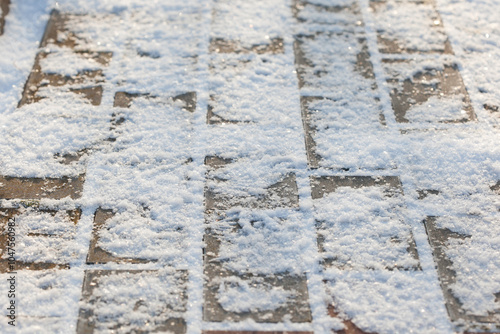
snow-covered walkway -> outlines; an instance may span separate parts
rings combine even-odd
[[[194,334],[427,333],[500,333],[500,145],[500,2],[496,0],[157,0],[0,0],[0,279],[1,333],[190,333]]]

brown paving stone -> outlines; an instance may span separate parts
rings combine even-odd
[[[378,186],[384,188],[385,197],[390,197],[403,195],[402,185],[398,176],[385,176],[381,177],[367,176],[322,176],[320,177],[311,177],[311,188],[313,200],[322,198],[328,194],[334,192],[340,187],[349,187],[355,189]],[[403,239],[396,235],[392,236],[389,241],[395,244],[406,243],[406,251],[411,257],[417,261],[417,264],[409,267],[396,264],[387,265],[384,269],[391,270],[421,270],[417,248],[412,232],[409,229],[409,235],[407,239]],[[317,233],[317,245],[320,253],[325,253],[325,234],[330,232],[326,222],[320,221],[316,221]],[[336,258],[324,257],[322,262],[325,267],[335,266],[341,269],[347,269],[349,266],[340,262]]]
[[[353,75],[360,74],[368,83],[367,87],[354,94],[363,94],[367,91],[374,91],[378,89],[366,40],[360,33],[350,31],[346,28],[346,30],[341,33],[328,36],[324,34],[310,35],[296,35],[294,43],[295,64],[299,87],[299,89],[312,89],[317,90],[319,94],[311,96],[309,92],[300,98],[302,119],[305,135],[305,143],[309,168],[316,169],[320,167],[322,158],[317,152],[315,139],[318,129],[314,121],[315,110],[311,110],[310,105],[314,103],[325,99],[331,101],[332,107],[339,106],[342,108],[349,108],[350,101],[342,100],[338,101],[325,97],[338,87],[343,90],[340,83],[333,87],[323,87],[314,82],[324,77],[328,77],[335,78],[338,74],[331,71],[325,63],[337,61],[331,55],[308,52],[308,48],[313,47],[318,48],[319,43],[316,39],[334,44],[338,41],[352,45],[349,41],[354,39],[358,45],[359,51],[354,55],[346,55],[351,62]],[[379,99],[371,93],[364,98],[368,104],[371,101],[379,110],[379,120],[382,125],[385,125],[385,118],[379,104]],[[358,108],[353,106],[351,109]]]
[[[2,257],[0,260],[0,273],[4,273],[21,270],[36,270],[59,269],[69,269],[69,264],[33,262],[26,262],[17,260],[14,254],[14,261],[10,260],[6,257]],[[15,219],[21,213],[21,209],[11,208],[0,208],[0,247],[5,253],[9,253],[8,241],[9,235],[6,228],[10,223],[15,224],[15,233],[19,233]],[[68,223],[76,225],[81,217],[81,209],[76,209],[74,210],[66,210],[69,219]],[[44,237],[56,237],[55,235],[48,233],[31,233],[27,236]],[[42,209],[36,209],[36,212],[50,213],[53,217],[57,212],[57,210]]]
[[[351,320],[347,319],[342,319],[344,327],[346,327],[344,329],[339,331],[335,331],[335,333],[340,334],[375,334],[375,332],[366,332],[362,330],[354,324]],[[331,303],[329,306],[328,304],[328,314],[333,318],[339,318],[339,314],[335,308]]]
[[[482,331],[480,327],[483,324],[500,326],[500,322],[498,322],[498,316],[500,312],[488,312],[487,316],[471,314],[463,309],[460,301],[453,293],[452,286],[457,282],[457,273],[453,268],[453,263],[448,257],[445,252],[450,239],[466,239],[472,236],[454,232],[447,228],[441,228],[437,227],[437,221],[440,217],[429,216],[423,221],[432,251],[445,301],[449,317],[454,322],[465,323],[469,326],[476,327],[478,331]]]
[[[187,293],[185,288],[188,278],[188,272],[180,270],[176,272],[173,276],[178,286],[185,286],[176,300],[179,305],[170,305],[166,300],[164,307],[160,310],[152,310],[148,309],[148,300],[141,297],[136,301],[132,310],[128,310],[127,313],[136,312],[141,308],[141,313],[148,312],[149,318],[147,324],[148,328],[139,325],[133,326],[131,333],[143,334],[148,333],[165,332],[177,334],[184,334],[187,329],[185,318],[173,317],[170,315],[172,310],[186,312]],[[86,270],[82,288],[82,300],[86,305],[79,310],[76,334],[92,334],[99,327],[99,323],[102,318],[99,314],[95,314],[93,308],[101,298],[105,298],[113,292],[102,290],[102,279],[108,277],[125,273],[141,276],[155,275],[157,271],[151,270]],[[120,316],[116,315],[115,323],[106,329],[113,332],[118,331],[123,327],[132,325],[121,321]],[[105,321],[113,320],[113,315],[106,315]],[[123,310],[123,305],[109,305],[109,307],[119,307]],[[140,287],[133,287],[136,289]]]
[[[210,41],[209,52],[214,53],[234,53],[238,54],[243,53],[270,54],[284,54],[284,42],[282,37],[278,37],[276,38],[272,38],[269,43],[265,44],[256,44],[249,47],[243,46],[239,41],[233,40],[228,40],[221,38],[212,38]]]
[[[384,31],[379,29],[377,32],[377,39],[379,47],[379,51],[383,54],[453,54],[452,47],[447,37],[441,47],[428,50],[420,49],[414,49],[406,47],[404,41],[396,39],[392,37],[387,37]],[[436,9],[434,0],[414,1],[410,2],[402,1],[395,1],[388,4],[388,1],[372,0],[370,2],[370,6],[377,17],[377,13],[383,13],[388,8],[392,9],[396,6],[409,3],[431,7],[433,8],[432,17],[429,17],[429,22],[432,22],[432,29],[439,33],[444,37],[446,36],[440,15]],[[421,44],[425,44],[424,40]],[[423,24],[427,24],[424,21]]]
[[[121,263],[144,263],[155,262],[155,260],[142,259],[138,258],[132,258],[116,256],[98,246],[99,238],[99,232],[105,225],[106,221],[110,219],[115,215],[112,210],[108,210],[100,208],[98,208],[95,213],[94,218],[93,231],[86,262],[87,264],[106,263],[110,262]]]
[[[252,208],[265,208],[269,209],[283,207],[287,207],[294,208],[299,206],[298,189],[295,174],[291,173],[286,175],[279,181],[267,187],[265,195],[258,197],[249,197],[236,198],[222,194],[217,193],[210,189],[205,188],[205,207],[207,212],[211,212],[214,210],[226,210],[232,207],[240,205]],[[207,173],[207,179],[213,179],[211,172],[224,167],[234,162],[234,159],[227,159],[216,156],[207,156],[205,159],[205,164],[208,168]],[[220,182],[225,182],[225,180],[216,180]]]
[[[40,60],[51,55],[41,51],[35,58],[35,62],[24,88],[22,97],[18,104],[18,107],[22,107],[23,105],[37,102],[44,98],[44,97],[38,95],[40,88],[49,86],[54,87],[60,87],[68,85],[78,85],[85,84],[100,83],[104,81],[102,70],[88,70],[82,71],[73,76],[64,76],[59,74],[47,73],[43,72],[40,64]],[[95,105],[99,105],[102,97],[102,86],[97,86],[100,88],[88,89],[73,88],[76,93],[84,93],[86,98],[87,98]]]
[[[40,89],[47,86],[56,87],[82,85],[87,87],[69,87],[69,90],[81,95],[89,100],[92,105],[100,105],[102,97],[102,86],[96,84],[104,82],[104,78],[102,70],[84,70],[72,76],[65,76],[53,73],[45,73],[41,66],[41,60],[51,56],[51,54],[41,50],[37,55],[32,69],[24,88],[22,97],[18,104],[18,107],[38,101],[45,97],[38,95]],[[74,50],[80,40],[76,35],[69,30],[68,26],[70,25],[72,16],[53,9],[40,44],[40,48],[44,48],[48,46],[55,46],[62,47],[64,51],[58,52],[72,52],[83,58],[91,59],[104,66],[109,65],[112,57],[112,52],[85,50]]]
[[[83,190],[83,186],[85,179],[85,174],[74,177],[50,178],[28,178],[20,177],[0,176],[0,199],[41,199],[45,198],[56,199],[61,199],[69,196],[72,200],[81,197]]]
[[[459,71],[456,65],[444,65],[444,69],[428,68],[423,72],[419,72],[411,78],[398,78],[397,74],[386,81],[393,87],[391,94],[392,105],[397,122],[402,123],[406,123],[410,122],[406,116],[407,112],[413,107],[424,103],[432,97],[438,97],[442,96],[447,97],[462,96],[462,109],[466,111],[466,115],[459,119],[443,120],[439,123],[461,123],[475,120],[476,118],[468,93],[466,89]],[[407,61],[397,61],[383,60],[387,71],[392,72],[392,64],[402,63],[409,67],[413,65]]]
[[[2,14],[0,16],[0,37],[4,32],[5,22],[6,16],[7,16],[9,12],[10,0],[0,0],[0,6]]]
[[[277,323],[282,322],[285,318],[289,318],[291,322],[299,323],[312,321],[308,298],[307,279],[305,275],[291,275],[287,273],[282,273],[271,275],[243,274],[225,269],[222,262],[216,260],[219,254],[220,242],[219,237],[207,229],[204,238],[206,246],[203,251],[204,253],[204,272],[206,279],[204,289],[203,320],[213,322],[224,322],[222,321],[238,322],[250,319],[260,323]],[[220,287],[224,278],[237,278],[253,286],[257,286],[264,285],[273,288],[280,288],[292,292],[294,296],[293,300],[273,310],[260,310],[256,308],[250,311],[240,312],[226,311],[218,301],[218,297]]]

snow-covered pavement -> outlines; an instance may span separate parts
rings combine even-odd
[[[491,333],[500,332],[500,43],[500,4],[499,0],[188,0],[180,1],[100,0],[0,0],[0,298],[4,316],[0,324],[0,333],[194,333],[215,334],[290,333]]]

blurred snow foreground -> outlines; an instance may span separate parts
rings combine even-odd
[[[202,0],[168,1],[0,0],[0,216],[2,333],[203,333],[207,334],[278,333],[481,333],[500,332],[500,166],[499,129],[500,35],[500,1],[404,0]]]

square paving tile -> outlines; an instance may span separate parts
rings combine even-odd
[[[156,262],[159,260],[165,260],[167,255],[169,259],[179,256],[180,251],[183,247],[182,240],[186,237],[182,227],[158,221],[151,217],[150,212],[148,208],[140,208],[136,211],[127,211],[119,212],[108,209],[98,208],[94,216],[93,231],[86,262],[90,264],[115,262],[116,263],[132,263],[136,264],[141,263]],[[132,236],[137,234],[146,234],[150,236],[144,239],[139,243],[133,243],[137,239]]]
[[[147,263],[152,261],[147,259],[134,258],[122,257],[114,255],[111,252],[107,251],[98,245],[99,241],[99,231],[105,227],[106,221],[114,217],[115,213],[113,213],[113,210],[107,209],[98,208],[95,213],[94,218],[94,224],[92,236],[86,262],[87,264],[106,263],[110,262],[127,263]]]
[[[186,293],[188,277],[187,271],[122,270],[86,270],[83,282],[81,304],[76,333],[81,334],[87,334],[110,331],[115,332],[142,333],[165,332],[181,334],[186,332],[186,322],[184,318],[187,302],[187,297]]]
[[[319,27],[333,30],[317,32],[314,30],[317,24],[308,24],[306,18],[299,26],[299,33],[295,35],[294,48],[296,69],[301,97],[301,109],[309,167],[314,169],[322,167],[335,169],[350,168],[355,166],[343,166],[345,159],[342,154],[342,145],[353,140],[357,142],[346,146],[358,145],[366,148],[373,144],[373,138],[352,138],[352,124],[366,128],[366,133],[377,131],[385,121],[379,101],[378,90],[367,44],[363,29],[359,29],[363,19],[357,10],[357,4],[354,2],[346,7],[326,7],[299,2],[295,7],[300,8],[299,13],[307,12],[308,7],[315,9],[310,14],[313,21],[320,17],[324,20]],[[344,22],[342,15],[345,11],[355,16],[352,21]],[[345,80],[345,71],[349,73],[350,80]],[[368,168],[372,166],[361,165],[357,168]],[[377,157],[370,161],[381,160]],[[365,156],[363,151],[359,156]],[[331,46],[325,49],[325,45]]]
[[[81,216],[81,210],[55,210],[35,208],[0,208],[0,245],[3,252],[0,262],[0,273],[21,270],[40,270],[56,268],[69,268],[69,262],[73,256],[71,245],[76,233],[76,226]],[[15,247],[9,247],[9,241],[12,236],[15,241]]]
[[[305,275],[294,275],[283,273],[268,275],[237,272],[224,268],[224,261],[218,260],[220,245],[220,238],[208,230],[204,237],[206,245],[204,252],[204,270],[206,278],[204,290],[204,298],[203,317],[205,321],[218,322],[228,321],[233,322],[239,322],[248,319],[263,323],[276,323],[288,320],[292,322],[311,322],[312,318],[308,298],[307,279]],[[264,301],[270,297],[263,298],[267,295],[273,296],[272,301]],[[242,305],[234,302],[235,301],[243,301]]]
[[[333,266],[342,269],[353,269],[420,270],[418,254],[410,227],[405,224],[400,211],[404,207],[402,186],[398,177],[394,176],[377,177],[367,176],[324,176],[311,178],[312,196],[315,202],[315,214],[318,237],[317,241],[319,250],[323,257],[324,264],[326,268]]]

